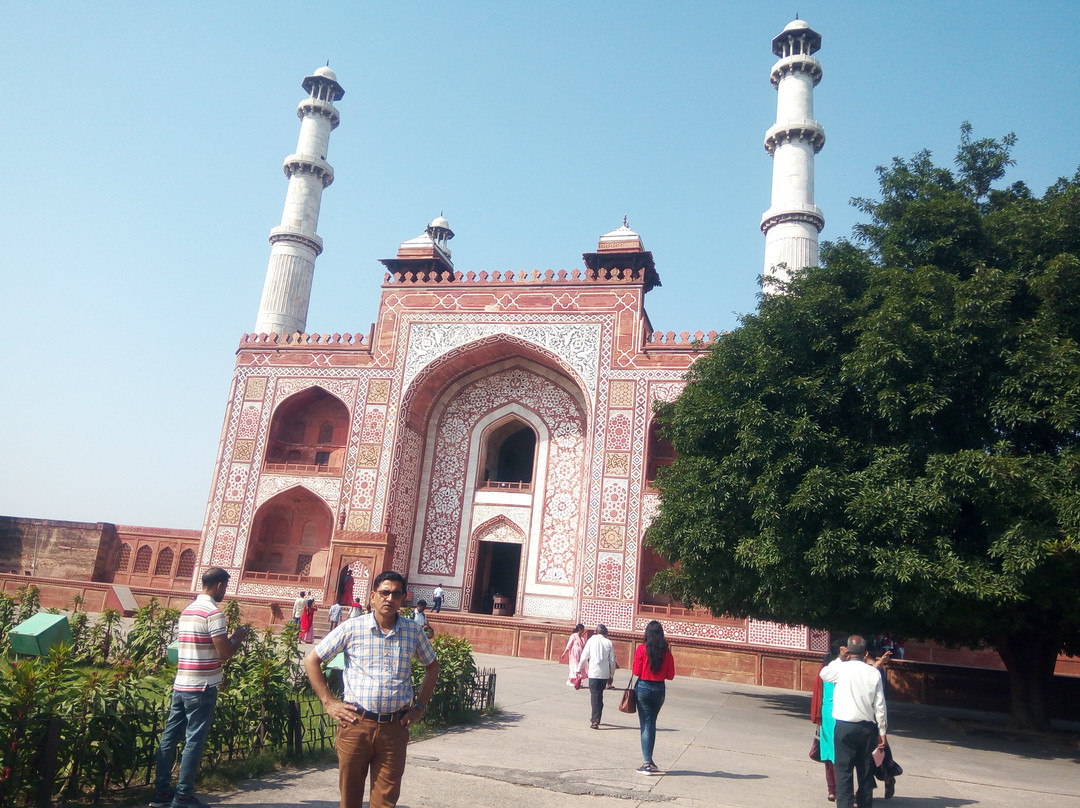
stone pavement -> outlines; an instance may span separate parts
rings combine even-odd
[[[806,756],[812,736],[808,695],[776,689],[677,677],[668,687],[666,702],[659,716],[655,760],[666,773],[649,778],[633,771],[641,763],[637,717],[617,711],[618,691],[608,691],[601,730],[589,729],[589,692],[565,687],[565,666],[551,662],[477,654],[477,665],[497,670],[496,700],[502,715],[410,745],[400,808],[563,808],[635,808],[648,805],[694,808],[709,806],[784,806],[788,808],[827,808],[823,767]],[[1037,808],[1080,808],[1080,753],[1074,735],[1070,744],[1010,733],[986,715],[895,705],[890,710],[890,738],[896,759],[905,770],[892,801],[875,800],[883,808]],[[337,808],[337,768],[323,766],[284,773],[245,783],[234,793],[204,796],[212,806]],[[622,670],[615,684],[625,686],[626,672]]]

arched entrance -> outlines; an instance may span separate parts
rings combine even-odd
[[[509,603],[507,612],[527,616],[570,616],[574,609],[576,565],[583,542],[585,485],[586,406],[578,388],[565,375],[518,357],[470,371],[443,391],[431,407],[431,413],[422,430],[423,455],[418,467],[417,517],[408,554],[410,583],[420,588],[441,583],[448,595],[443,608],[492,613],[496,594]],[[496,515],[513,525],[513,537],[479,535]]]
[[[510,616],[516,612],[521,579],[524,568],[521,551],[526,538],[520,527],[503,517],[497,517],[476,530],[473,537],[475,562],[472,574],[472,595],[469,612]]]

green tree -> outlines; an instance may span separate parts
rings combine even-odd
[[[664,501],[646,540],[675,565],[654,579],[653,588],[719,612],[828,628],[864,626],[910,638],[995,647],[1009,670],[1014,720],[1023,726],[1046,727],[1048,688],[1059,651],[1080,652],[1080,305],[1080,171],[1035,198],[1023,183],[995,191],[1011,161],[1014,137],[973,141],[965,123],[954,170],[934,165],[928,151],[879,169],[880,199],[853,202],[870,219],[856,228],[855,240],[823,245],[821,266],[798,273],[692,367],[684,394],[658,413],[679,457],[660,479]]]

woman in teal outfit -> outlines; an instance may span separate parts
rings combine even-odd
[[[825,767],[825,776],[828,792],[828,801],[835,801],[836,781],[834,763],[834,729],[835,723],[832,710],[834,685],[822,681],[820,677],[815,677],[815,684],[811,704],[811,721],[819,726],[819,742],[820,758]],[[833,650],[823,658],[823,667],[838,657],[838,646],[834,645]]]

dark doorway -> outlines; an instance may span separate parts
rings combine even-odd
[[[502,610],[499,614],[514,614],[518,585],[521,556],[521,545],[514,543],[480,541],[478,545],[477,562],[471,608],[472,613],[494,614],[497,599],[508,604],[509,612]]]

